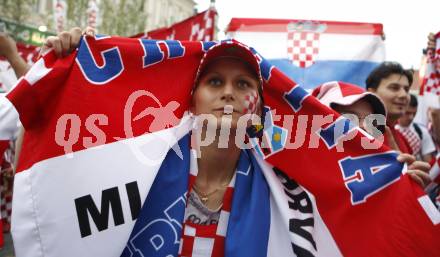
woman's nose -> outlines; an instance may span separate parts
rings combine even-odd
[[[234,88],[231,82],[226,82],[224,85],[222,93],[222,99],[225,100],[234,100]]]

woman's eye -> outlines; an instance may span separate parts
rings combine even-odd
[[[241,81],[237,81],[239,82],[237,83],[240,88],[246,88],[250,87],[250,83],[248,83],[248,82],[244,80],[239,80]]]
[[[216,86],[217,86],[221,85],[222,81],[218,78],[212,78],[208,80],[209,85]]]

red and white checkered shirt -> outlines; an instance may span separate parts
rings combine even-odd
[[[421,150],[422,145],[421,138],[413,131],[412,131],[410,127],[404,127],[398,126],[398,128],[402,135],[404,136],[408,143],[411,148],[412,152],[413,155],[417,155]],[[409,126],[413,126],[412,124]]]
[[[220,216],[218,224],[204,225],[190,223],[188,220],[183,225],[183,233],[181,239],[179,250],[179,257],[223,257],[224,253],[225,238],[228,224],[229,216],[231,210],[233,194],[234,190],[233,186],[235,177],[226,190],[223,199],[223,204],[220,212]],[[196,177],[192,171],[191,173],[189,181],[191,191],[191,189]]]

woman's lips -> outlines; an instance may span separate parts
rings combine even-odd
[[[226,106],[214,109],[214,111],[218,111],[226,114],[232,114],[233,112],[237,113],[241,113],[235,109],[234,108],[232,105],[224,105]]]

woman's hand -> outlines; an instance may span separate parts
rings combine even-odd
[[[4,56],[8,61],[13,58],[18,57],[19,59],[19,54],[17,48],[16,43],[7,33],[1,32],[0,33],[0,56]]]
[[[405,163],[408,165],[407,170],[408,175],[417,183],[423,188],[425,188],[431,181],[430,177],[429,176],[429,171],[431,167],[427,162],[420,161],[416,161],[415,157],[413,155],[402,153],[396,158],[400,162]]]
[[[64,31],[60,33],[56,36],[52,36],[48,37],[42,47],[41,51],[42,55],[52,49],[54,50],[55,54],[59,57],[67,56],[69,54],[75,49],[76,49],[80,41],[82,35],[89,36],[94,36],[95,32],[93,28],[88,27],[83,32],[79,27],[75,27],[68,31]]]

